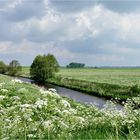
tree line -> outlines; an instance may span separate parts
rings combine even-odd
[[[55,73],[58,72],[59,65],[58,62],[54,56],[55,55],[49,54],[47,55],[37,55],[34,59],[30,67],[30,78],[38,82],[42,82],[43,83],[47,82],[47,80],[55,76]],[[13,60],[8,64],[10,65],[6,65],[3,61],[0,61],[0,74],[6,74],[12,76],[19,76],[22,69],[22,68],[19,62],[17,61],[19,60]],[[85,64],[81,63],[71,62],[70,64],[65,67],[70,68],[84,68],[85,66]]]
[[[48,79],[54,77],[55,73],[58,71],[59,65],[56,59],[52,54],[47,54],[49,55],[40,55],[36,56],[32,63],[30,67],[30,73],[31,79],[35,80],[35,81],[44,83],[47,82]],[[17,60],[13,60],[8,64],[10,65],[6,65],[3,61],[0,61],[0,74],[6,74],[12,76],[19,76],[22,69],[21,65],[20,64]]]
[[[22,68],[20,64],[17,60],[13,60],[8,64],[10,65],[6,65],[3,61],[0,61],[0,74],[7,74],[11,76],[18,76],[19,75],[21,70],[22,70]]]
[[[85,64],[81,63],[71,62],[70,64],[65,67],[70,68],[84,68],[85,66]]]

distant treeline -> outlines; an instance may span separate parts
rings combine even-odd
[[[65,67],[70,68],[84,68],[85,66],[85,64],[81,63],[71,62],[70,64]]]
[[[3,61],[0,61],[0,74],[7,74],[11,76],[16,76],[20,75],[20,70],[21,72],[22,68],[20,64],[17,60],[13,60],[8,64],[10,65],[6,65]]]
[[[68,68],[88,68],[101,69],[128,69],[131,68],[129,69],[134,68],[140,68],[140,66],[86,66],[84,65],[86,64],[73,62],[71,63],[65,67]]]

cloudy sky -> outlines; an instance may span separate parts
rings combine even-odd
[[[140,0],[72,0],[0,0],[0,59],[8,63],[13,59],[19,60],[22,65],[30,65],[36,55],[41,54],[45,54],[50,53],[55,55],[58,60],[60,65],[65,65],[72,61],[85,63],[88,66],[140,66]]]

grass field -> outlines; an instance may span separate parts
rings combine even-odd
[[[63,86],[77,90],[89,93],[94,95],[101,96],[108,98],[118,98],[122,100],[126,100],[128,98],[134,97],[138,95],[140,92],[140,68],[100,68],[96,69],[92,68],[72,69],[64,68],[60,68],[58,73],[56,74],[55,78],[50,79],[49,82],[50,83],[55,84],[61,86]],[[26,68],[23,68],[22,76],[29,76],[29,67],[24,67]]]
[[[140,68],[107,68],[89,69],[71,69],[61,68],[58,74],[59,75],[61,75],[63,77],[70,77],[75,79],[84,80],[95,82],[104,83],[114,84],[123,85],[132,85],[139,84],[140,86]]]
[[[6,76],[0,75],[0,140],[23,139],[25,140],[30,139],[44,139],[48,140],[52,139],[71,140],[77,140],[86,139],[90,140],[95,139],[112,139],[116,140],[123,139],[140,139],[140,109],[136,108],[136,104],[140,103],[140,97],[136,97],[131,100],[126,101],[125,106],[123,111],[118,111],[114,109],[113,102],[111,107],[107,104],[105,108],[100,110],[93,106],[82,105],[67,98],[62,97],[58,95],[54,89],[46,90],[40,88],[35,85],[29,84],[16,79],[12,79]]]
[[[21,76],[28,77],[30,77],[30,67],[22,67],[22,69]]]
[[[121,85],[136,85],[136,84],[140,85],[140,68],[100,68],[96,69],[88,68],[76,69],[60,68],[58,74],[57,72],[57,76],[59,76],[71,78],[81,80],[85,80],[95,82],[101,83],[105,83]],[[29,76],[29,67],[23,67],[22,75],[25,76]]]

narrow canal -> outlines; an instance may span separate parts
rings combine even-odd
[[[24,82],[28,82],[31,83],[36,84],[41,87],[44,87],[46,89],[52,88],[56,89],[56,90],[59,95],[67,97],[72,99],[81,103],[90,104],[97,106],[99,108],[103,108],[105,105],[107,101],[108,100],[102,97],[99,97],[87,94],[88,93],[85,93],[77,91],[67,88],[62,87],[49,84],[45,84],[45,85],[35,83],[33,80],[27,78],[23,78],[19,77],[18,79],[19,79]],[[123,106],[121,104],[117,103],[116,105],[116,109],[118,110],[122,109]]]

